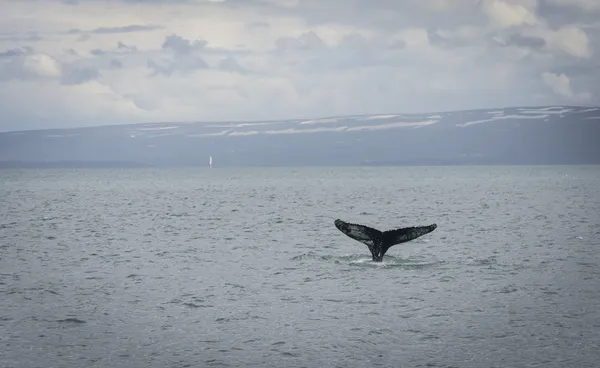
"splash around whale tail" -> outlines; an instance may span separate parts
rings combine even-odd
[[[347,236],[364,244],[368,247],[372,255],[374,261],[381,262],[384,255],[391,246],[410,241],[429,233],[433,231],[437,228],[437,224],[433,224],[425,226],[421,226],[401,228],[386,231],[382,231],[363,225],[348,223],[337,218],[334,223],[337,228]]]

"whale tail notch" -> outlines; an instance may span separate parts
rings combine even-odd
[[[429,233],[433,231],[438,227],[435,223],[427,226],[421,226],[401,228],[382,232],[376,229],[363,225],[348,223],[336,218],[334,224],[338,229],[349,237],[358,241],[366,245],[369,249],[375,262],[381,262],[384,255],[391,246],[410,241]]]

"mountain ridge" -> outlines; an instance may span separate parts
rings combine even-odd
[[[304,119],[234,122],[183,122],[141,123],[87,127],[16,131],[0,133],[0,167],[60,166],[61,161],[67,167],[132,166],[139,167],[208,166],[208,156],[213,155],[214,166],[317,166],[362,165],[481,165],[496,164],[516,165],[527,164],[600,164],[600,149],[595,138],[600,136],[600,107],[555,105],[557,106],[526,106],[424,113],[367,114]]]

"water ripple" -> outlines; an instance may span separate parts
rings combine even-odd
[[[596,167],[404,168],[331,168],[227,170],[46,170],[0,171],[0,326],[2,347],[1,366],[222,367],[252,366],[319,367],[488,367],[494,366],[595,367],[598,357],[600,321],[598,280],[600,257],[597,246],[600,241],[600,170]],[[376,225],[382,229],[436,222],[439,228],[431,235],[392,248],[381,263],[373,263],[365,246],[344,236],[332,225],[335,218]]]

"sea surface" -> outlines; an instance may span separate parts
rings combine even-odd
[[[598,367],[600,360],[600,166],[557,166],[549,167],[435,167],[207,169],[0,170],[0,367],[478,367]],[[336,218],[384,229],[437,223],[437,230],[413,241],[390,248],[383,263],[372,263],[367,247],[338,231],[333,224]]]

